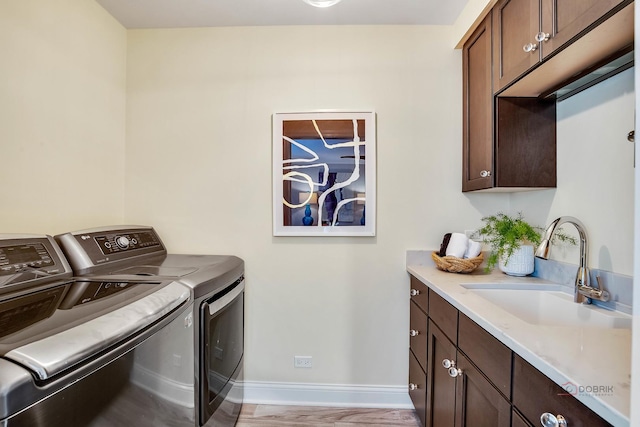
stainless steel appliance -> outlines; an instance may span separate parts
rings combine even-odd
[[[135,351],[145,348],[149,339],[175,323],[191,302],[191,289],[175,281],[155,279],[109,280],[74,279],[68,263],[52,237],[41,235],[0,235],[0,427],[115,426],[114,417],[122,416],[119,402],[131,394],[136,385],[130,381]]]
[[[225,427],[235,425],[242,405],[242,384],[244,329],[244,262],[236,256],[169,254],[154,228],[145,226],[125,226],[121,227],[104,227],[63,234],[56,237],[76,275],[93,280],[125,280],[144,278],[148,280],[176,280],[190,289],[193,302],[185,312],[184,321],[151,338],[148,345],[136,350],[132,378],[139,387],[170,402],[173,408],[170,420],[158,420],[156,426],[208,426]]]

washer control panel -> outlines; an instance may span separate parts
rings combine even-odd
[[[0,295],[4,292],[5,287],[17,285],[30,285],[45,279],[50,281],[54,278],[71,277],[71,269],[57,244],[51,236],[42,235],[10,234],[0,234]]]
[[[0,247],[0,274],[10,274],[22,271],[28,268],[32,268],[37,269],[50,266],[55,264],[49,253],[42,243],[34,242]]]

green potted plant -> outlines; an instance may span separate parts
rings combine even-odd
[[[490,247],[491,251],[484,271],[489,271],[498,265],[501,270],[507,274],[517,276],[524,276],[532,273],[534,269],[534,255],[535,247],[541,243],[541,227],[533,226],[524,220],[522,213],[512,216],[502,213],[495,214],[481,218],[485,225],[475,232]],[[556,234],[556,239],[576,245],[576,239],[561,232]]]

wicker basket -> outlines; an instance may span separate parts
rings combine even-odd
[[[432,257],[438,269],[449,272],[456,273],[469,273],[476,269],[483,261],[483,255],[482,253],[478,256],[474,258],[463,259],[451,256],[440,257],[437,252],[432,252]]]

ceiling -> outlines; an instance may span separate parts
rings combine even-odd
[[[187,27],[303,25],[452,25],[469,0],[344,0],[331,8],[315,8],[299,0],[95,0],[126,28],[164,28]]]

